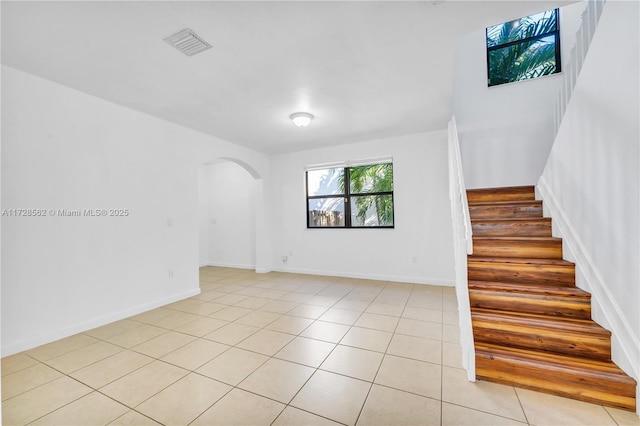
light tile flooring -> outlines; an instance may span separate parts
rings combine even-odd
[[[2,412],[4,425],[40,424],[57,425],[219,425],[581,425],[640,425],[638,417],[632,413],[485,382],[469,383],[461,366],[455,292],[450,288],[421,285],[276,273],[256,274],[250,271],[219,268],[201,269],[201,295],[2,359]]]

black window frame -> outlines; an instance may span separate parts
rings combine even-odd
[[[320,167],[311,169],[305,171],[305,179],[306,205],[305,209],[306,213],[307,229],[395,229],[395,207],[394,190],[387,191],[352,193],[350,182],[350,169],[363,166],[382,164],[390,164],[393,169],[393,161],[383,161],[378,163],[359,164],[355,165],[335,166]],[[364,226],[353,225],[351,218],[352,214],[351,209],[351,198],[361,196],[383,196],[390,195],[392,204],[392,225]],[[311,226],[310,221],[309,200],[316,199],[329,199],[327,198],[343,199],[344,205],[344,226]],[[309,184],[308,177],[309,171],[318,170],[328,170],[330,169],[343,169],[345,186],[344,193],[339,194],[319,195],[309,195]]]
[[[487,48],[486,54],[487,70],[487,82],[488,88],[521,81],[534,80],[542,76],[541,76],[519,80],[510,81],[502,83],[491,84],[490,52],[533,41],[545,38],[554,35],[555,51],[555,71],[544,76],[557,74],[562,72],[560,25],[560,17],[559,8],[554,9],[551,9],[539,13],[549,12],[547,11],[552,10],[555,16],[555,30],[534,36],[515,40],[508,42],[491,46],[489,46],[489,42],[488,29],[495,26],[495,25],[485,28],[485,44]],[[532,14],[518,19],[523,19],[537,14]],[[514,21],[508,21],[497,25],[503,25]]]

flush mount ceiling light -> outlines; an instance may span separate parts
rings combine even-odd
[[[186,55],[191,56],[206,50],[212,47],[210,44],[205,41],[192,30],[187,28],[180,31],[164,39],[164,41],[171,45]]]
[[[312,114],[304,112],[299,112],[292,114],[290,117],[294,124],[299,127],[304,127],[308,126],[314,117]]]

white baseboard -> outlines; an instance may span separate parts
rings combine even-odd
[[[79,333],[139,314],[156,308],[200,294],[200,288],[195,289],[170,296],[103,316],[69,326],[47,333],[38,336],[2,346],[1,352],[3,357],[27,350]]]
[[[236,269],[256,269],[256,265],[254,264],[238,264],[234,263],[218,262],[209,261],[204,264],[201,264],[200,267],[210,266],[215,267],[235,268]]]
[[[338,271],[333,271],[319,270],[300,268],[287,268],[283,267],[277,268],[256,268],[256,265],[237,264],[220,262],[208,262],[199,266],[202,267],[210,266],[217,267],[223,267],[241,269],[253,269],[257,273],[281,272],[325,276],[329,276],[387,281],[441,286],[454,287],[456,282],[453,279],[449,280],[423,278],[389,275],[353,273]]]
[[[449,280],[422,278],[411,277],[391,275],[369,274],[363,273],[353,273],[341,271],[336,271],[316,270],[301,268],[282,268],[273,268],[273,271],[279,272],[290,273],[338,277],[364,279],[383,281],[401,282],[405,283],[431,285],[453,287],[455,286],[455,280]]]
[[[226,263],[220,262],[206,262],[199,265],[200,268],[209,266],[216,267],[223,267],[241,269],[253,269],[257,273],[268,273],[273,270],[270,268],[260,268],[255,265],[233,264]]]
[[[612,360],[629,375],[640,382],[640,363],[638,363],[638,354],[640,354],[640,340],[635,334],[627,319],[623,316],[620,307],[611,293],[606,283],[580,237],[574,229],[543,176],[539,180],[537,188],[542,199],[544,208],[549,211],[552,218],[553,226],[561,235],[557,235],[563,238],[563,248],[568,249],[567,257],[571,256],[571,260],[576,263],[576,286],[592,294],[592,304],[596,309],[592,310],[595,321],[612,332]]]

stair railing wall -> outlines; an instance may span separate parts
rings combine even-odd
[[[449,195],[451,206],[455,264],[455,285],[458,304],[460,335],[460,341],[462,349],[462,363],[468,374],[469,381],[475,381],[475,353],[468,288],[467,255],[472,253],[473,249],[472,232],[467,196],[462,167],[459,143],[455,117],[451,117],[448,128]]]
[[[570,100],[592,39],[605,4],[607,0],[588,0],[584,11],[581,18],[582,23],[576,34],[576,42],[570,53],[569,58],[565,60],[563,64],[564,72],[558,96],[556,100],[554,118],[554,137],[556,136]]]

